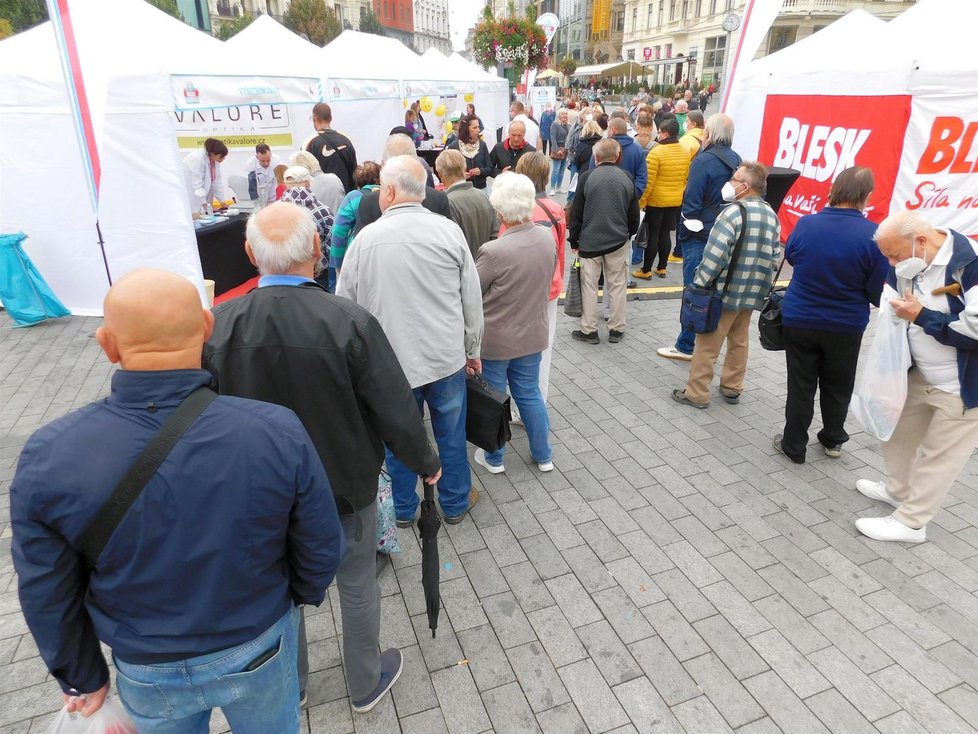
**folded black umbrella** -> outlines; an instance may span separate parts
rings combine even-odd
[[[421,504],[420,515],[418,523],[422,546],[422,581],[429,624],[433,639],[436,634],[440,605],[440,596],[439,585],[440,581],[439,556],[437,537],[441,524],[434,501],[434,486],[423,482],[424,498]]]

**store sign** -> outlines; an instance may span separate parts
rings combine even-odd
[[[787,237],[800,217],[819,211],[827,204],[832,183],[841,171],[855,165],[871,167],[875,178],[875,188],[867,216],[878,223],[886,216],[897,180],[911,106],[911,97],[906,95],[867,97],[768,95],[765,108],[758,157],[762,163],[777,167],[793,168],[801,173],[782,204],[779,214],[782,224],[782,236]]]
[[[646,61],[651,60],[653,55],[653,49],[650,47],[643,47],[643,59]]]

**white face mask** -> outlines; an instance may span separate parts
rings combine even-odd
[[[911,280],[915,278],[923,272],[928,266],[925,258],[916,256],[915,249],[915,238],[912,243],[912,256],[897,263],[894,268],[897,276],[904,279]]]
[[[738,194],[734,185],[731,181],[727,181],[722,188],[721,193],[723,200],[727,202],[734,202],[738,199]]]

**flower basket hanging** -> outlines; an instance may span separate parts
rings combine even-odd
[[[528,69],[545,69],[549,63],[545,33],[539,26],[529,20],[512,18],[501,20],[483,20],[475,28],[473,38],[473,51],[476,61],[484,68],[489,69],[500,63],[511,65],[518,76]]]

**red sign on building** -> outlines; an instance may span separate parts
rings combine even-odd
[[[827,204],[832,183],[841,171],[855,165],[871,167],[875,178],[875,186],[867,213],[869,219],[878,223],[887,215],[898,173],[904,141],[911,110],[911,97],[907,95],[861,97],[855,96],[769,95],[766,102],[758,154],[759,162],[770,166],[791,168],[802,172],[782,204],[779,214],[782,225],[782,238],[786,239],[800,217],[819,211]]]

